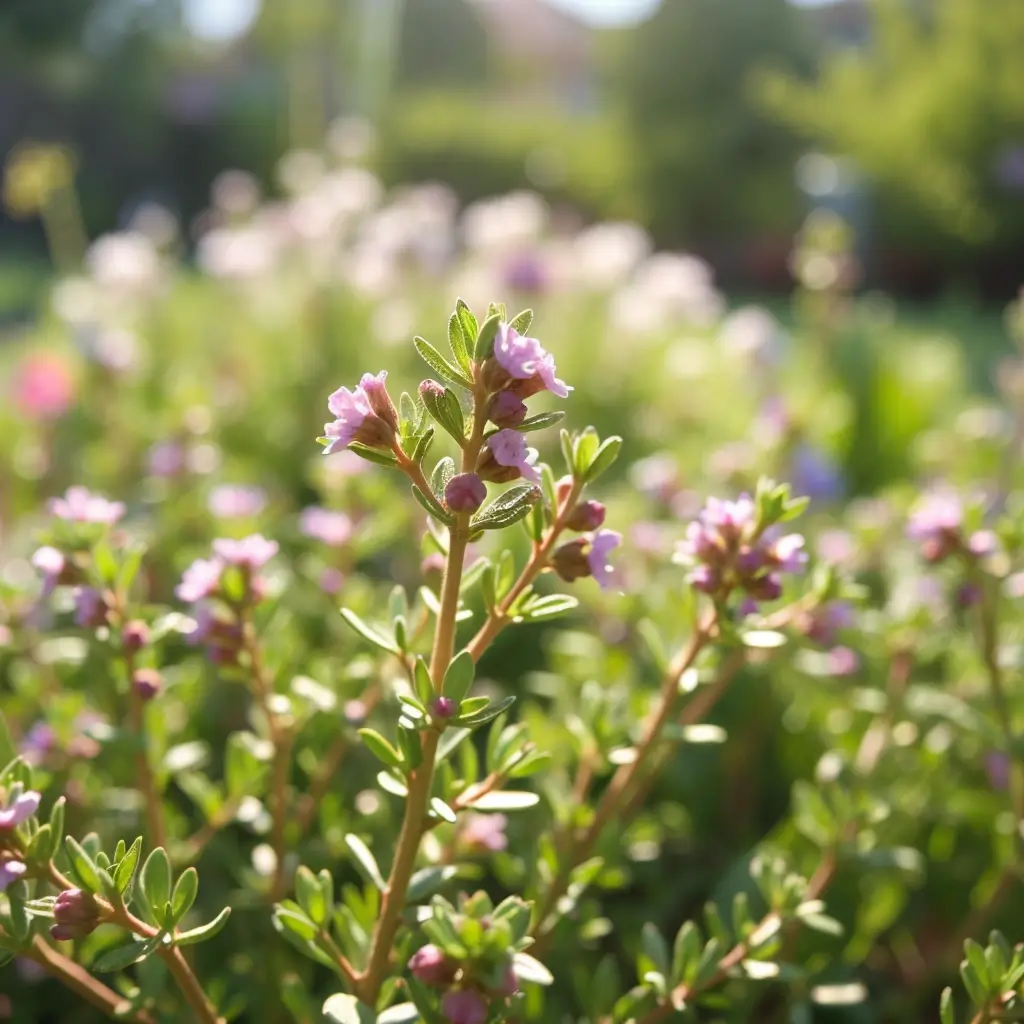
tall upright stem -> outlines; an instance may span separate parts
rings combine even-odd
[[[356,993],[365,1004],[375,1004],[387,972],[388,963],[422,838],[425,831],[436,757],[441,731],[432,727],[421,735],[422,761],[408,776],[408,794],[394,859],[383,897],[381,911],[373,936],[366,969],[357,981]],[[434,693],[441,696],[444,677],[453,656],[464,561],[468,543],[470,514],[461,512],[449,530],[449,544],[429,668]],[[474,472],[482,445],[487,397],[485,388],[479,382],[474,390],[474,415],[471,435],[463,447],[461,469],[463,473]],[[407,460],[402,462],[401,453],[396,451],[404,470],[415,482],[423,477],[420,468]]]

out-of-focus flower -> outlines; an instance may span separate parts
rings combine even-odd
[[[74,616],[75,624],[84,629],[95,629],[106,623],[107,615],[107,606],[103,596],[97,589],[87,586],[83,586],[76,589],[74,597],[75,607]]]
[[[844,646],[837,646],[828,652],[828,666],[830,674],[837,676],[845,676],[854,675],[860,668],[860,659],[854,650]]]
[[[169,440],[156,443],[149,450],[147,457],[147,468],[149,475],[157,477],[174,477],[183,474],[187,468],[187,454],[184,446],[179,441]]]
[[[997,791],[1006,791],[1009,787],[1012,766],[1009,758],[1004,751],[990,751],[984,759],[985,769],[988,776],[990,785]]]
[[[187,603],[194,603],[212,595],[218,590],[224,566],[220,559],[196,559],[184,572],[181,582],[177,585],[175,592],[178,598]]]
[[[322,570],[319,579],[320,588],[327,594],[332,595],[339,593],[343,586],[345,581],[345,577],[341,570],[334,567],[327,567]]]
[[[100,495],[94,494],[82,486],[71,486],[62,498],[51,499],[49,506],[51,513],[61,519],[68,521],[110,525],[115,523],[124,515],[125,505],[121,502],[111,501]]]
[[[353,528],[351,520],[345,513],[311,505],[303,510],[299,518],[299,527],[302,534],[333,547],[342,547],[350,540]]]
[[[54,748],[56,741],[56,735],[52,727],[44,721],[40,721],[33,724],[22,740],[19,751],[20,756],[31,765],[37,766],[43,763],[47,756]]]
[[[14,374],[12,388],[14,403],[22,416],[32,421],[48,421],[60,418],[71,406],[75,397],[75,381],[70,368],[65,360],[55,353],[32,353],[23,359]]]
[[[846,601],[828,601],[803,614],[797,621],[797,627],[807,638],[824,647],[830,647],[835,644],[838,633],[853,626],[855,619],[852,607]]]
[[[0,892],[3,892],[9,885],[18,880],[24,875],[27,869],[25,864],[18,860],[11,859],[7,860],[0,860]]]
[[[159,254],[150,239],[138,232],[123,232],[101,236],[91,244],[86,255],[86,264],[97,284],[102,287],[130,293],[143,293],[152,289],[160,279],[161,267]]]
[[[539,471],[535,465],[539,455],[536,449],[528,447],[522,434],[512,429],[505,428],[498,431],[487,439],[485,449],[477,466],[477,472],[483,480],[500,483],[522,477],[532,483],[540,485],[541,479]]]
[[[731,356],[752,359],[760,365],[773,365],[779,360],[784,343],[784,337],[780,324],[768,310],[758,306],[746,306],[732,312],[723,320],[719,333],[719,340],[724,350]]]
[[[634,486],[642,493],[657,500],[667,502],[677,493],[679,486],[679,471],[675,459],[667,453],[657,453],[637,461],[630,469],[630,479]]]
[[[611,288],[624,281],[650,252],[652,248],[652,242],[646,231],[637,224],[625,222],[605,222],[586,228],[577,236],[573,253],[572,266],[579,282],[585,287],[600,289]]]
[[[813,502],[835,502],[842,498],[845,490],[845,482],[839,466],[822,451],[809,444],[802,444],[797,447],[792,456],[788,477],[795,493],[807,496]]]
[[[134,692],[144,701],[152,700],[161,692],[163,685],[163,680],[160,672],[156,669],[143,667],[136,670],[133,675],[131,681]]]
[[[30,790],[20,794],[9,804],[0,808],[0,831],[12,829],[23,823],[38,810],[41,799],[40,793]]]
[[[408,961],[408,967],[413,976],[423,983],[439,987],[446,987],[453,982],[458,970],[458,963],[445,955],[442,950],[432,944],[428,944],[417,950]]]
[[[356,442],[372,447],[390,447],[394,442],[397,417],[385,384],[387,372],[382,370],[378,375],[364,374],[358,386],[353,390],[343,387],[332,393],[328,400],[328,409],[337,419],[325,425],[324,432],[330,442],[324,449],[324,455],[333,454]]]
[[[471,849],[483,851],[499,852],[507,848],[508,840],[505,830],[508,824],[507,817],[502,814],[484,814],[472,813],[466,816],[460,838],[463,844]]]
[[[461,228],[466,247],[473,252],[492,251],[507,251],[511,248],[534,240],[544,231],[548,218],[547,205],[539,195],[531,192],[517,191],[505,195],[481,200],[467,206],[462,215]]]
[[[43,597],[48,596],[58,584],[65,569],[66,562],[63,554],[55,548],[47,545],[36,550],[31,559],[32,565],[43,575]]]
[[[442,1013],[451,1024],[486,1024],[489,1012],[487,1001],[481,993],[472,989],[452,990],[445,993],[441,1005]]]
[[[463,473],[455,476],[450,479],[445,488],[444,495],[445,503],[450,511],[457,513],[471,513],[479,509],[486,497],[486,485],[476,473]]]
[[[276,541],[266,539],[260,534],[254,534],[242,539],[221,538],[214,540],[212,545],[214,553],[222,563],[239,566],[249,571],[256,571],[263,567],[277,554],[279,547]]]
[[[142,649],[150,642],[150,629],[146,622],[138,619],[127,621],[122,630],[121,638],[123,648],[130,653],[136,653]]]
[[[962,542],[961,533],[964,511],[960,497],[951,491],[943,489],[924,495],[911,510],[907,528],[907,535],[920,543],[923,557],[930,562],[942,561],[960,547]]]
[[[621,533],[611,530],[600,530],[592,537],[588,553],[586,557],[591,570],[591,574],[602,589],[607,589],[612,586],[615,580],[615,569],[609,562],[610,553],[621,544],[622,538]]]
[[[267,493],[261,488],[255,486],[223,484],[212,489],[208,499],[208,507],[211,513],[218,518],[226,519],[255,517],[267,506]]]
[[[211,187],[210,196],[214,207],[233,217],[243,217],[253,212],[260,202],[260,187],[258,181],[245,170],[229,169],[218,174]]]

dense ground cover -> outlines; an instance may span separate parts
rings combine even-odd
[[[799,289],[784,317],[752,305],[731,309],[699,259],[652,252],[644,233],[625,223],[565,230],[533,196],[507,196],[461,212],[433,185],[383,196],[373,177],[305,154],[286,162],[287,202],[262,204],[242,175],[219,180],[192,268],[182,269],[175,225],[157,210],[142,211],[128,233],[96,240],[81,272],[56,282],[46,312],[1,350],[2,695],[4,720],[0,814],[0,943],[18,956],[0,974],[1,1009],[17,1022],[92,1021],[119,1011],[134,1020],[321,1021],[343,1021],[665,1021],[934,1020],[943,985],[956,983],[954,1019],[1014,1019],[1019,958],[1003,939],[971,950],[963,985],[956,980],[965,938],[1020,937],[1019,623],[1019,413],[1021,376],[1011,318],[1002,337],[897,318],[887,299],[859,296],[841,224],[813,217],[794,247]]]

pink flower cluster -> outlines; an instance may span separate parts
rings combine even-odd
[[[614,566],[610,564],[610,554],[622,543],[622,535],[617,531],[601,529],[593,533],[576,538],[559,546],[552,555],[552,566],[561,579],[569,582],[592,576],[602,589],[610,589],[617,581],[617,574]]]
[[[745,494],[735,501],[709,498],[698,519],[689,525],[685,539],[678,547],[676,560],[691,566],[689,581],[695,588],[716,597],[725,597],[735,590],[742,590],[752,602],[777,599],[782,593],[782,575],[800,573],[807,561],[803,537],[798,534],[782,535],[778,527],[759,530],[757,509],[753,500]]]
[[[49,505],[52,514],[65,521],[84,523],[111,525],[121,519],[125,512],[125,505],[121,502],[111,501],[100,495],[94,494],[83,486],[73,486],[68,489],[63,497],[52,499]]]
[[[358,386],[353,390],[343,387],[331,394],[328,400],[328,409],[336,417],[333,422],[325,424],[324,433],[329,442],[324,449],[323,455],[329,455],[344,449],[352,443],[360,443],[372,447],[392,448],[398,427],[397,413],[386,387],[387,371],[375,375],[367,373],[363,375]]]
[[[500,367],[515,383],[509,382],[506,388],[518,397],[523,398],[542,390],[548,390],[560,398],[566,398],[572,389],[557,377],[554,358],[536,339],[520,335],[513,326],[503,322],[499,325],[494,346],[494,358]]]
[[[231,565],[242,569],[253,594],[258,596],[261,591],[260,581],[254,575],[274,557],[278,550],[277,542],[265,538],[258,533],[239,540],[224,538],[213,541],[214,558],[208,559],[196,559],[185,571],[175,591],[179,599],[188,603],[194,603],[218,595],[224,571]]]

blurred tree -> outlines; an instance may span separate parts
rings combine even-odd
[[[663,242],[691,241],[740,232],[790,232],[798,215],[792,171],[797,150],[794,137],[778,130],[756,103],[749,87],[751,72],[766,64],[797,71],[809,65],[809,49],[801,14],[785,0],[669,0],[654,16],[623,37],[616,80],[630,112],[641,187],[649,202],[653,229]]]
[[[890,239],[903,237],[921,245],[931,232],[975,247],[978,243],[1000,246],[1022,237],[1024,226],[1024,76],[1021,71],[1024,51],[1024,3],[1014,0],[873,0],[865,6],[870,28],[867,46],[837,50],[825,58],[819,79],[811,84],[780,73],[765,75],[763,97],[766,108],[828,149],[852,157],[878,186]]]
[[[464,87],[478,89],[488,75],[487,35],[476,11],[464,0],[406,0],[401,19],[396,73],[398,86],[402,88],[429,88]]]

